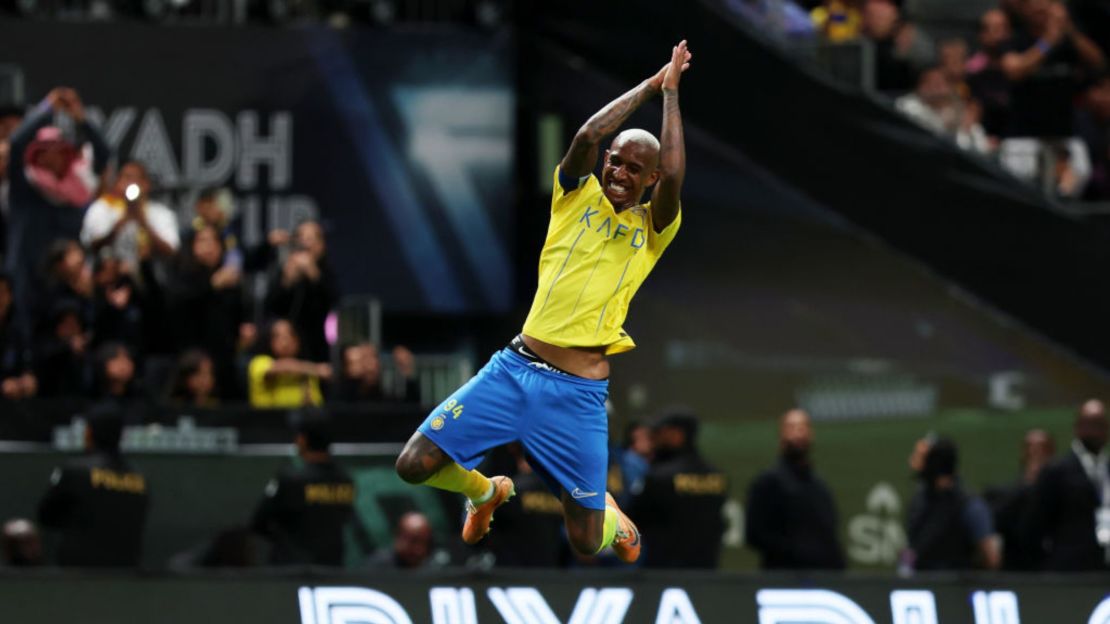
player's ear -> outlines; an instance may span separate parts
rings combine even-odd
[[[646,187],[653,187],[658,181],[661,175],[659,169],[655,169],[649,177],[647,182]]]

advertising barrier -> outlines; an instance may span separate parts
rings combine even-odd
[[[195,577],[88,577],[45,575],[5,577],[0,586],[0,620],[7,622],[158,622],[164,624],[265,622],[273,624],[641,624],[756,623],[763,624],[1007,624],[1033,623],[1104,624],[1110,621],[1109,578],[934,577],[899,581],[881,577],[794,577],[697,573],[583,572],[576,574],[518,571],[487,573],[378,573],[346,577],[227,575]]]

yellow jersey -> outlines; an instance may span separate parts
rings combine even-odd
[[[556,169],[549,227],[539,265],[539,285],[523,330],[526,335],[560,347],[606,347],[606,355],[632,350],[636,344],[622,328],[631,300],[677,232],[681,222],[681,209],[675,220],[659,233],[653,228],[650,202],[617,212],[603,193],[599,180],[593,174],[580,180],[578,187],[568,192],[563,189]]]
[[[265,376],[273,365],[274,359],[268,355],[259,355],[252,358],[248,365],[248,389],[250,406],[258,408],[291,408],[322,405],[323,399],[318,378],[287,374],[283,374],[267,380]]]

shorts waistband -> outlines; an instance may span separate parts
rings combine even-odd
[[[537,371],[546,373],[559,379],[593,386],[608,387],[608,379],[598,380],[590,379],[568,372],[553,365],[538,355],[524,343],[522,334],[518,334],[510,342],[504,350]]]

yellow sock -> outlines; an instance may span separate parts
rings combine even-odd
[[[606,505],[605,512],[603,530],[603,540],[598,552],[599,553],[607,547],[611,545],[616,536],[618,521],[618,516],[616,511],[613,507]]]
[[[475,470],[467,470],[453,462],[446,465],[424,482],[425,485],[448,491],[461,493],[473,501],[480,502],[492,494],[492,485],[489,479]]]

